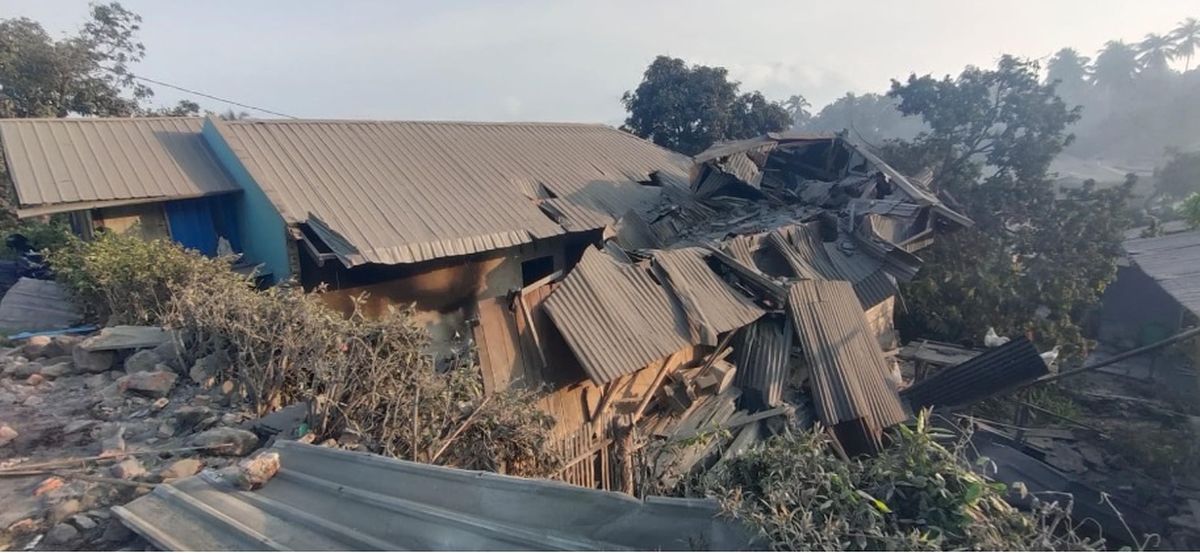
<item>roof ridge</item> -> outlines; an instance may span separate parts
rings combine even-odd
[[[579,127],[600,128],[619,131],[618,128],[603,123],[583,122],[523,121],[496,121],[420,120],[357,119],[324,119],[320,118],[306,119],[243,119],[224,122],[237,125],[268,124],[286,124],[291,125],[315,123],[328,124],[390,124],[423,125],[508,126],[569,127]]]

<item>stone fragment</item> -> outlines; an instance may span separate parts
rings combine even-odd
[[[37,374],[49,379],[56,379],[64,376],[68,376],[75,373],[73,363],[67,361],[49,365],[45,365],[39,370]]]
[[[201,460],[194,458],[185,458],[173,462],[160,469],[157,474],[164,481],[191,476],[200,472],[204,465]]]
[[[189,406],[180,407],[175,413],[175,418],[180,429],[185,430],[190,430],[195,428],[203,421],[212,415],[212,409],[202,406]]]
[[[33,336],[27,340],[21,349],[22,355],[28,359],[32,360],[45,356],[45,351],[51,342],[51,336]]]
[[[128,375],[119,380],[119,387],[124,391],[134,392],[151,397],[163,397],[169,394],[179,376],[175,372],[163,370],[155,370],[147,372],[140,372]]]
[[[51,545],[57,545],[62,546],[69,545],[76,541],[80,535],[79,531],[74,527],[65,523],[59,523],[52,527],[46,535],[46,542]]]
[[[213,354],[198,358],[189,371],[189,378],[194,382],[204,388],[210,388],[215,384],[216,380],[221,374],[226,364],[224,356]]]
[[[79,348],[91,351],[105,351],[150,348],[155,348],[170,338],[169,334],[160,327],[145,326],[119,325],[101,329],[100,333],[84,340],[79,344]]]
[[[220,471],[226,481],[235,487],[247,491],[257,489],[266,484],[278,471],[280,467],[279,453],[268,450],[259,452],[253,456],[239,461],[237,465]]]
[[[146,470],[140,461],[135,458],[129,458],[110,467],[110,473],[116,478],[125,480],[129,480],[137,478],[146,474]]]
[[[169,404],[169,399],[164,397],[156,399],[151,405],[151,408],[156,411],[162,410],[164,408]]]
[[[35,497],[44,495],[59,489],[65,484],[64,480],[56,476],[52,476],[45,479],[37,486],[33,492]]]
[[[14,441],[19,435],[17,431],[7,424],[0,424],[0,447],[5,446]]]
[[[125,526],[118,520],[113,520],[107,527],[101,537],[102,541],[108,543],[123,543],[133,538],[133,532]]]
[[[72,355],[75,366],[80,372],[99,373],[107,371],[113,368],[115,358],[115,354],[111,351],[90,351],[81,347],[76,347],[73,351]]]
[[[64,435],[68,435],[87,430],[99,424],[99,421],[88,419],[82,419],[73,421],[67,424],[62,428],[62,432]]]
[[[35,387],[41,384],[45,381],[45,377],[40,374],[35,373],[30,375],[26,379],[24,384]]]
[[[54,358],[64,356],[70,356],[74,347],[83,339],[81,337],[73,335],[60,335],[51,337],[49,342],[45,347],[42,353],[46,358]]]
[[[218,455],[237,456],[246,455],[258,447],[259,439],[257,435],[252,432],[240,429],[227,427],[221,427],[205,431],[193,436],[190,441],[191,445],[204,448],[205,450]]]
[[[155,370],[156,365],[162,363],[162,359],[155,353],[151,350],[142,350],[136,352],[127,358],[124,363],[124,368],[127,374],[134,374],[138,372],[147,372]]]
[[[71,523],[81,531],[88,531],[97,527],[96,521],[84,514],[77,514],[71,518]]]

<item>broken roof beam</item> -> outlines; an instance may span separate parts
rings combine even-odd
[[[908,416],[890,379],[886,361],[870,329],[852,288],[848,282],[811,280],[794,283],[789,291],[788,310],[798,339],[812,373],[811,385],[818,416],[825,425],[835,429],[850,426],[852,433],[862,434],[859,445],[878,447],[883,429],[904,421]],[[849,450],[852,444],[843,443]]]
[[[707,244],[705,247],[712,255],[714,259],[729,269],[743,282],[749,287],[753,288],[755,292],[764,295],[774,306],[783,306],[787,296],[787,288],[776,282],[753,266],[745,264],[717,248]]]

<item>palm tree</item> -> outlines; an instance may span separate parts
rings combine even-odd
[[[1138,45],[1138,52],[1137,59],[1142,72],[1148,72],[1153,75],[1160,75],[1169,70],[1169,61],[1175,58],[1175,44],[1169,36],[1149,32]]]
[[[1173,53],[1176,57],[1183,57],[1185,60],[1185,72],[1190,69],[1190,62],[1197,49],[1200,48],[1200,21],[1193,17],[1189,17],[1182,21],[1171,33],[1170,38],[1175,42]]]
[[[1114,89],[1124,88],[1132,82],[1138,70],[1137,50],[1122,41],[1108,41],[1098,54],[1092,69],[1092,82],[1099,87]]]

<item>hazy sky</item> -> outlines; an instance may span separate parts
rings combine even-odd
[[[588,121],[615,124],[622,120],[621,92],[636,86],[647,64],[659,53],[698,63],[726,66],[746,90],[758,89],[774,100],[801,92],[819,107],[847,91],[883,91],[891,78],[918,73],[955,74],[966,64],[991,65],[1002,52],[1040,58],[1067,44],[1090,54],[1111,38],[1135,41],[1148,32],[1166,32],[1185,16],[1200,16],[1200,3],[1193,0],[1126,0],[965,2],[961,0],[732,2],[704,1],[503,1],[447,2],[258,0],[125,0],[123,4],[144,17],[141,37],[147,48],[147,58],[133,70],[141,75],[302,117],[337,118]],[[53,35],[75,30],[86,17],[87,0],[0,0],[0,17],[25,16],[41,22]],[[156,103],[171,104],[187,95],[156,86]],[[203,107],[220,111],[230,106],[197,98]]]

